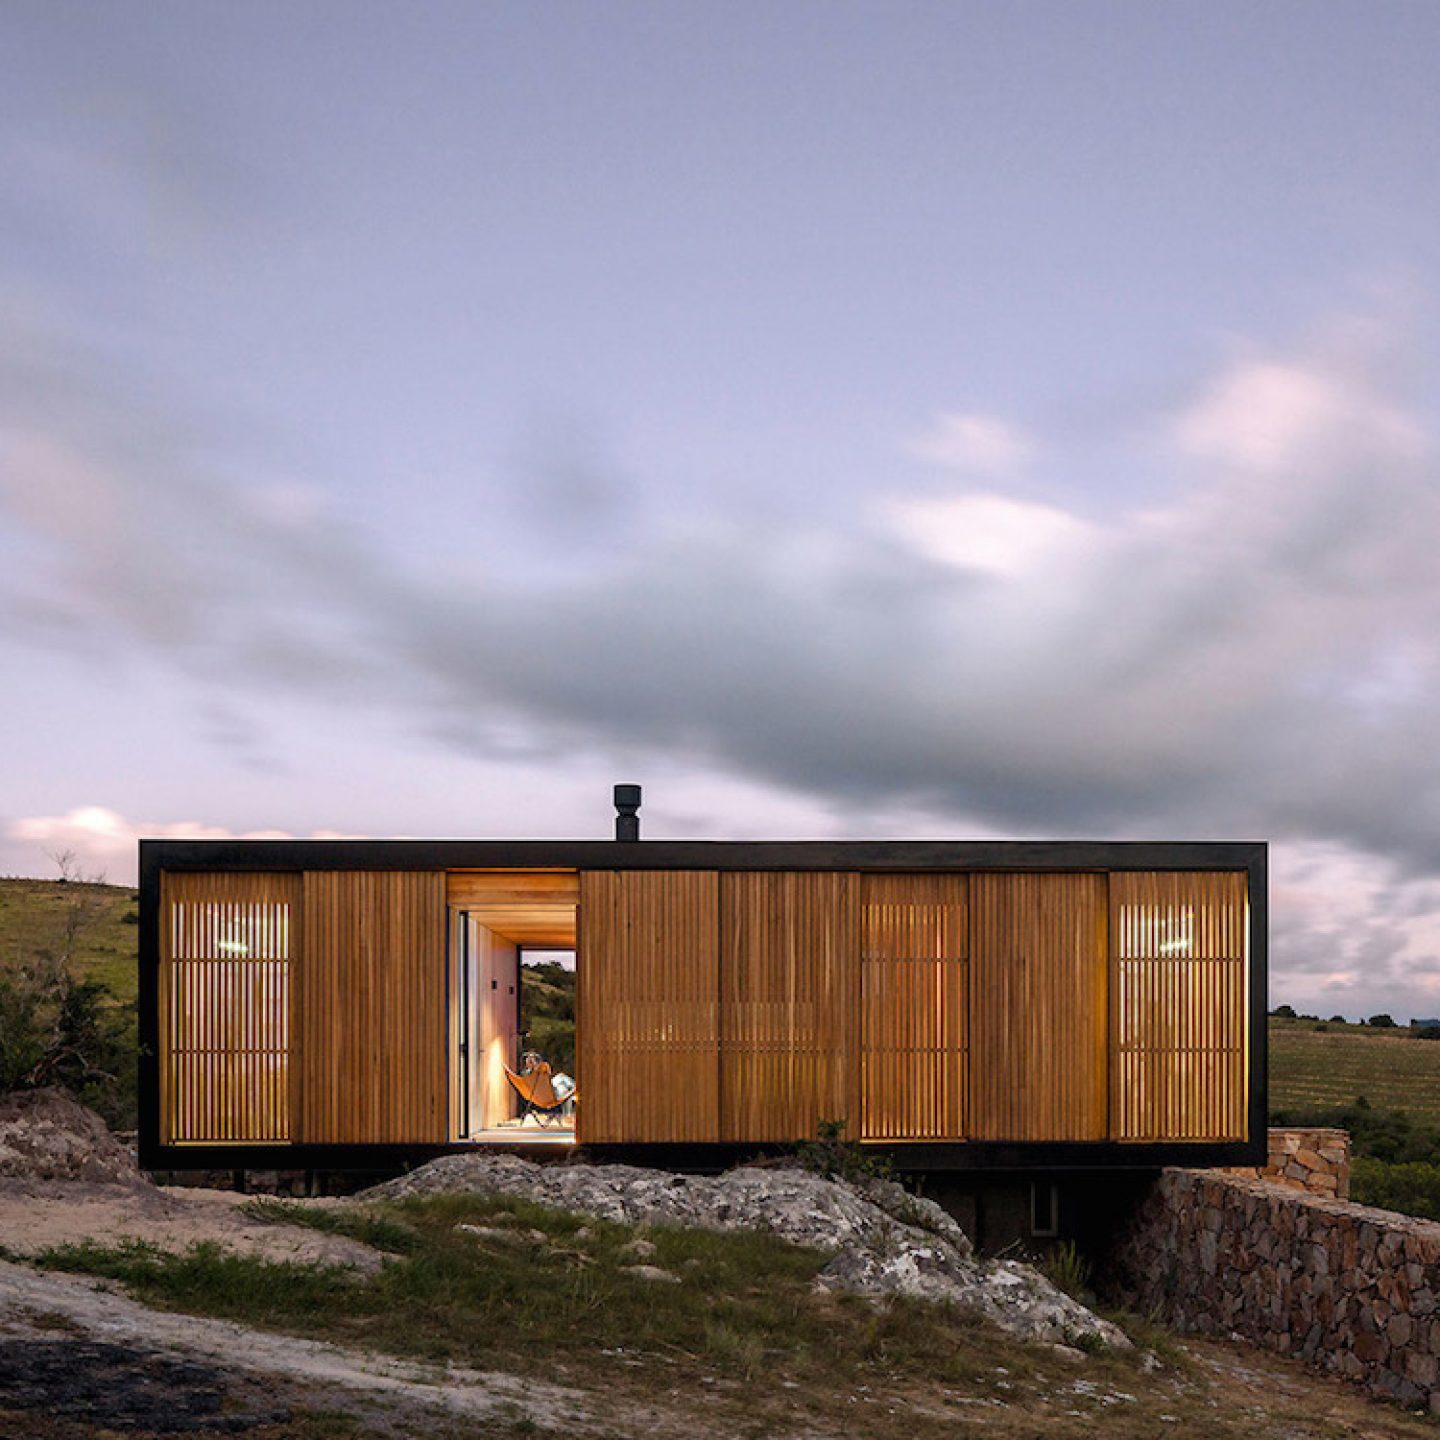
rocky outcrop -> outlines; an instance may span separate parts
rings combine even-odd
[[[1028,1265],[974,1259],[968,1237],[945,1211],[889,1182],[846,1183],[791,1166],[744,1166],[713,1178],[621,1165],[542,1165],[512,1156],[469,1154],[444,1157],[364,1193],[366,1199],[398,1199],[413,1195],[462,1192],[513,1195],[555,1208],[630,1225],[668,1225],[721,1230],[762,1230],[832,1256],[818,1278],[819,1285],[876,1297],[904,1295],[976,1310],[1015,1335],[1057,1343],[1096,1342],[1122,1347],[1129,1345],[1121,1332],[1063,1293]]]
[[[1320,1369],[1345,1376],[1390,1399],[1440,1410],[1440,1224],[1220,1172],[1166,1170],[1138,1211],[1109,1268],[1126,1303],[1180,1329],[1239,1335],[1280,1353],[1296,1355]]]
[[[113,1136],[99,1116],[56,1088],[0,1094],[0,1179],[36,1182],[76,1181],[94,1184],[144,1185],[131,1153]]]

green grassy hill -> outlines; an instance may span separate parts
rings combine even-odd
[[[130,1129],[135,1125],[138,901],[133,889],[75,881],[48,881],[12,878],[0,880],[0,1090],[15,1086],[59,1084],[69,1088],[117,1129]]]
[[[134,1001],[137,979],[138,894],[130,887],[30,879],[4,878],[0,880],[0,972],[35,958],[41,951],[54,951],[63,945],[68,923],[77,919],[75,960],[78,977],[96,979],[121,1002]]]
[[[1319,1029],[1315,1021],[1271,1017],[1270,1024],[1270,1110],[1294,1114],[1343,1109],[1363,1096],[1374,1110],[1404,1113],[1429,1124],[1440,1124],[1440,1042],[1418,1039],[1407,1029],[1387,1030],[1355,1025],[1328,1023]]]

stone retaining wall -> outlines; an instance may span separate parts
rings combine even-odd
[[[1268,1131],[1268,1163],[1263,1170],[1254,1167],[1231,1170],[1226,1173],[1248,1178],[1268,1180],[1291,1187],[1344,1200],[1349,1197],[1350,1177],[1350,1136],[1344,1129],[1312,1128],[1273,1128]]]
[[[1108,1269],[1121,1299],[1143,1313],[1155,1313],[1177,1329],[1239,1335],[1280,1353],[1296,1355],[1319,1368],[1358,1381],[1379,1395],[1440,1413],[1440,1225],[1224,1172],[1170,1169],[1162,1173],[1112,1255]]]

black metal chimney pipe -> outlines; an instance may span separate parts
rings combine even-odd
[[[615,837],[618,842],[636,842],[640,839],[638,812],[641,801],[641,786],[633,784],[618,784],[614,786],[613,799],[617,814],[615,824]]]

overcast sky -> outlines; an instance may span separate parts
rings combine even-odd
[[[44,874],[61,846],[120,881],[133,879],[136,835],[243,833],[596,837],[609,833],[614,780],[645,784],[644,834],[696,838],[995,836],[1269,839],[1274,873],[1273,999],[1324,1013],[1440,1014],[1440,86],[1440,7],[1430,3],[1048,3],[178,4],[8,0],[0,12],[0,873]]]

